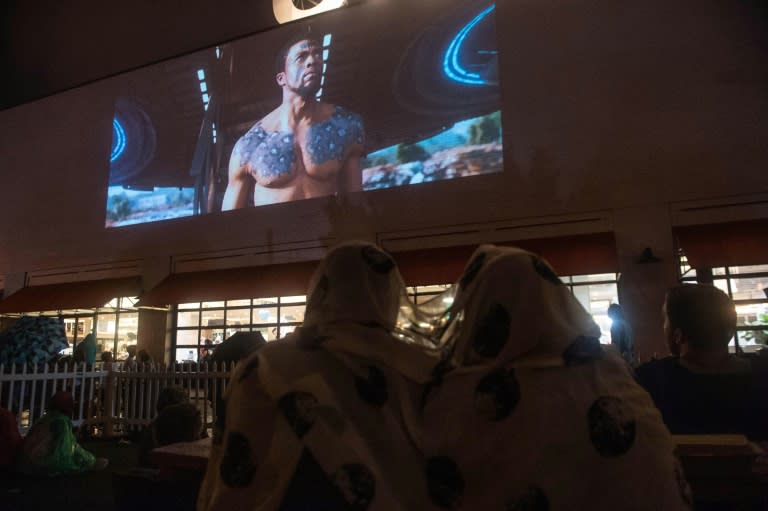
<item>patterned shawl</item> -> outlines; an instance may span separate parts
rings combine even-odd
[[[673,456],[671,439],[648,395],[637,386],[622,359],[599,344],[597,326],[544,260],[524,251],[485,246],[478,249],[452,293],[456,297],[449,311],[431,317],[451,319],[448,329],[436,328],[431,348],[412,339],[407,332],[409,304],[403,302],[403,283],[391,258],[372,245],[355,242],[331,251],[313,278],[304,327],[285,340],[271,343],[239,365],[227,390],[226,414],[215,430],[213,451],[199,497],[198,510],[353,509],[357,510],[530,509],[684,509],[689,492]]]

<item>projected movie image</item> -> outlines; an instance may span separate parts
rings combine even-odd
[[[115,107],[105,225],[114,227],[348,193],[397,187],[503,172],[502,139],[494,4],[486,2],[434,2],[424,5],[397,0],[384,3],[361,3],[121,76]]]

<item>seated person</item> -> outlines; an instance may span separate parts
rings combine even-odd
[[[11,469],[15,464],[16,456],[22,441],[14,414],[4,408],[0,408],[0,471]]]
[[[153,363],[152,357],[149,354],[145,349],[140,349],[142,350],[139,350],[136,356],[136,361],[141,364],[149,364]]]
[[[673,455],[674,445],[649,396],[634,381],[629,368],[616,352],[601,349],[598,326],[544,260],[521,250],[483,247],[468,266],[449,312],[453,328],[437,329],[431,343],[417,341],[400,312],[411,307],[395,261],[375,246],[365,243],[348,243],[330,250],[311,280],[303,326],[284,339],[269,343],[238,365],[225,391],[226,413],[215,429],[206,475],[200,490],[197,510],[338,509],[380,510],[495,509],[683,509],[690,496]]]
[[[46,413],[36,421],[24,439],[19,455],[18,464],[19,471],[31,475],[56,476],[86,471],[103,469],[107,466],[108,460],[101,458],[96,458],[78,444],[74,436],[72,423],[73,401],[72,395],[68,392],[56,392],[49,401]]]
[[[153,422],[152,427],[152,434],[155,446],[160,447],[181,442],[192,442],[201,438],[202,424],[201,414],[197,407],[190,403],[183,403],[170,405],[164,408]]]
[[[146,467],[151,465],[149,454],[153,448],[160,446],[155,442],[153,431],[157,418],[164,410],[170,406],[189,403],[189,397],[187,392],[184,388],[175,385],[171,385],[160,390],[157,398],[156,409],[157,415],[154,421],[143,431],[139,440],[139,464]]]
[[[736,330],[736,314],[733,302],[725,293],[712,285],[696,284],[673,287],[667,294],[663,310],[665,318],[664,331],[672,356],[647,363],[636,369],[638,381],[650,394],[672,434],[743,434],[751,439],[760,441],[768,439],[768,415],[766,373],[748,358],[730,354],[728,345]]]

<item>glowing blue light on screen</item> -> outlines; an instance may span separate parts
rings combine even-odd
[[[126,145],[126,134],[122,125],[117,118],[113,118],[113,141],[110,159],[111,163],[116,161],[124,152]]]
[[[323,85],[324,85],[327,67],[327,63],[330,53],[330,46],[332,38],[332,34],[328,33],[322,37],[323,45],[323,63],[321,75],[321,80],[320,87],[316,95],[316,99],[321,99],[323,91]]]
[[[464,42],[468,35],[477,24],[491,12],[496,8],[494,3],[480,13],[462,28],[451,41],[445,54],[443,62],[443,69],[445,74],[451,79],[460,83],[471,85],[486,85],[487,83],[478,73],[467,71],[460,63],[459,58]]]
[[[198,79],[202,81],[203,80],[205,80],[205,73],[203,69],[199,69],[197,72]]]

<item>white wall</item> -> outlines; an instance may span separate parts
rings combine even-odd
[[[636,5],[579,1],[532,1],[500,2],[497,16],[503,84],[503,113],[506,170],[501,174],[361,194],[353,214],[330,214],[332,199],[320,199],[110,230],[103,229],[113,102],[111,79],[0,112],[0,274],[15,276],[35,269],[131,259],[155,261],[146,265],[155,282],[173,255],[261,246],[274,247],[297,242],[324,243],[328,238],[354,236],[374,239],[383,232],[439,228],[461,224],[576,214],[597,210],[609,213],[616,234],[622,273],[635,287],[626,298],[644,353],[662,350],[658,309],[664,289],[675,281],[671,216],[678,201],[748,202],[768,191],[768,151],[764,140],[768,129],[768,68],[765,64],[766,30],[749,3],[652,1]],[[178,31],[168,34],[170,48],[190,49],[242,32],[242,17],[251,12],[247,3],[230,3],[228,16],[217,16],[210,26],[201,23],[193,34]],[[152,60],[152,45],[138,42],[134,52],[124,46],[121,63]],[[632,260],[647,245],[665,260],[659,266],[639,268]],[[174,12],[168,5],[157,5],[153,15],[168,21]],[[721,214],[716,211],[702,220],[717,221]],[[117,33],[128,31],[127,24],[117,23]]]

